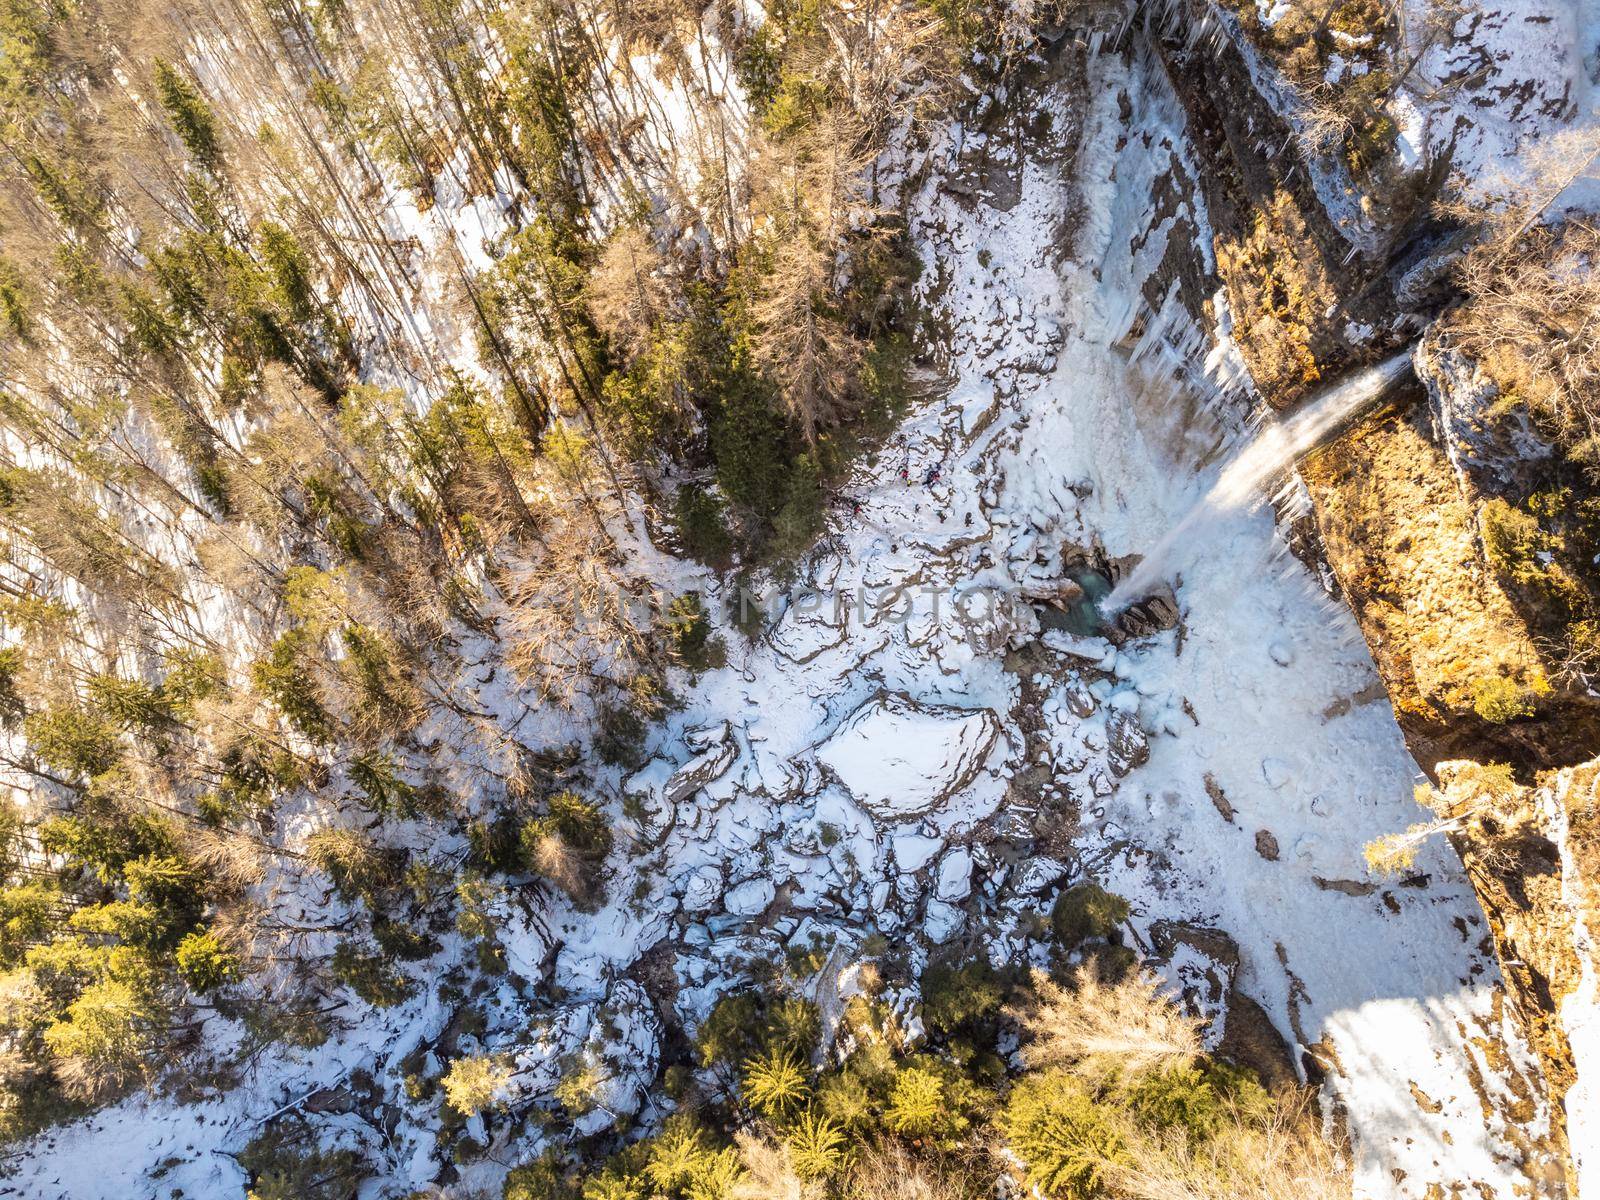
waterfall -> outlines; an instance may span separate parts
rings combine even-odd
[[[1102,606],[1107,615],[1113,614],[1151,593],[1174,567],[1181,566],[1197,544],[1197,534],[1220,517],[1251,507],[1261,499],[1261,486],[1355,417],[1371,402],[1386,393],[1410,368],[1409,350],[1362,371],[1319,394],[1286,419],[1264,421],[1247,445],[1226,462],[1212,487],[1113,590]]]

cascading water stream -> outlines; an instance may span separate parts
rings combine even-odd
[[[1262,497],[1261,486],[1360,413],[1369,403],[1385,394],[1411,368],[1409,350],[1350,377],[1300,408],[1290,418],[1264,423],[1250,443],[1227,462],[1210,490],[1113,589],[1102,605],[1102,612],[1109,617],[1149,594],[1200,543],[1195,534],[1219,518],[1257,504]]]

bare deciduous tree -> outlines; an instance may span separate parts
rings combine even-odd
[[[1121,1069],[1133,1073],[1154,1068],[1187,1064],[1200,1054],[1199,1022],[1182,1010],[1154,976],[1131,970],[1115,982],[1104,982],[1094,964],[1086,964],[1075,974],[1070,989],[1059,986],[1038,971],[1034,977],[1035,1003],[1015,1014],[1030,1038],[1022,1052],[1030,1068],[1070,1065],[1079,1070],[1113,1073]]]

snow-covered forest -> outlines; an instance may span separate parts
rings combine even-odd
[[[1283,0],[1271,9],[1209,0],[173,0],[0,0],[0,1197],[513,1200],[1311,1200],[1339,1196],[1561,1196],[1599,1189],[1594,869],[1600,592],[1592,578],[1600,311],[1594,272],[1600,17],[1592,0]],[[1274,415],[1383,360],[1386,386],[1265,467],[1224,504],[1213,485]],[[1397,511],[1431,530],[1387,533]]]

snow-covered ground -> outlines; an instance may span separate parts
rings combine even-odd
[[[1349,613],[1324,601],[1306,570],[1287,556],[1268,515],[1258,514],[1204,527],[1204,543],[1188,547],[1179,597],[1186,617],[1182,645],[1169,633],[1117,656],[1111,706],[1131,688],[1152,742],[1151,757],[1108,798],[1087,800],[1079,846],[1105,883],[1135,900],[1136,925],[1173,918],[1226,929],[1241,945],[1241,985],[1271,1013],[1279,1029],[1307,1046],[1328,1039],[1339,1067],[1329,1085],[1348,1108],[1359,1146],[1358,1181],[1362,1192],[1420,1194],[1431,1184],[1487,1184],[1506,1195],[1521,1181],[1511,1133],[1496,1116],[1486,1128],[1483,1113],[1512,1097],[1485,1049],[1505,1044],[1513,1070],[1531,1078],[1535,1068],[1498,1000],[1499,982],[1475,900],[1451,852],[1437,845],[1421,888],[1369,887],[1360,849],[1367,840],[1421,818],[1411,796],[1415,771]],[[1096,286],[1093,276],[1138,278],[1123,264],[1149,217],[1148,171],[1161,172],[1160,131],[1144,125],[1129,149],[1115,154],[1115,71],[1100,60],[1106,81],[1090,84],[1103,109],[1080,170],[1094,222],[1059,286],[1036,262],[1064,201],[1048,171],[1030,170],[1018,212],[980,215],[953,240],[988,252],[995,270],[985,273],[968,249],[950,274],[973,283],[967,304],[981,312],[982,294],[996,285],[1016,290],[1022,311],[1055,310],[1069,333],[1054,371],[1019,406],[1029,426],[1000,466],[1008,486],[997,540],[1030,525],[1097,533],[1113,556],[1146,550],[1195,502],[1208,476],[1187,473],[1164,450],[1174,442],[1168,413],[1140,411],[1147,385],[1108,342],[1119,334],[1125,299]],[[1231,822],[1207,796],[1207,777],[1232,807]],[[1269,862],[1256,847],[1260,829],[1270,833],[1278,858]],[[1161,254],[1158,237],[1139,249],[1145,263]],[[1189,704],[1185,718],[1172,718],[1173,700]],[[978,354],[967,371],[981,377],[986,361]],[[1139,145],[1153,139],[1159,148],[1141,160]]]
[[[660,1030],[630,966],[663,941],[671,948],[678,1014],[691,1024],[754,964],[815,947],[828,959],[814,986],[826,1013],[849,987],[849,964],[870,931],[889,933],[920,963],[931,947],[968,934],[998,961],[1042,956],[1024,932],[1060,886],[1087,872],[1133,901],[1132,936],[1148,947],[1158,920],[1219,928],[1239,944],[1238,982],[1292,1043],[1315,1048],[1356,1139],[1361,1194],[1423,1196],[1433,1184],[1516,1193],[1523,1135],[1538,1135],[1542,1111],[1510,1130],[1501,1114],[1533,1065],[1499,1004],[1499,981],[1475,901],[1448,849],[1432,847],[1413,886],[1375,884],[1364,874],[1362,844],[1417,820],[1412,765],[1353,622],[1323,597],[1263,512],[1209,525],[1182,556],[1182,627],[1123,645],[1052,632],[1020,669],[1005,644],[1027,642],[1034,610],[993,605],[995,596],[1059,576],[1064,549],[1102,544],[1113,557],[1148,550],[1202,492],[1215,463],[1197,469],[1195,449],[1215,442],[1218,423],[1175,401],[1171,360],[1152,348],[1137,362],[1122,344],[1142,285],[1176,223],[1153,212],[1158,180],[1184,153],[1173,105],[1138,70],[1107,56],[1091,64],[1088,116],[1065,90],[1029,98],[1065,128],[1086,121],[1080,152],[1021,163],[1021,200],[1007,212],[968,204],[940,189],[976,141],[960,128],[942,134],[909,222],[925,262],[924,295],[947,320],[949,392],[921,407],[850,483],[833,538],[770,632],[750,645],[728,630],[730,665],[698,679],[657,739],[659,760],[622,784],[619,808],[631,833],[600,912],[502,913],[510,970],[559,994],[530,1036],[527,1019],[490,1020],[485,1044],[517,1054],[519,1099],[548,1097],[565,1054],[584,1053],[602,1074],[600,1125],[625,1112],[651,1116]],[[362,1066],[381,1074],[444,1024],[444,1008],[425,993],[317,1052],[270,1060],[248,1084],[212,1106],[131,1100],[38,1141],[0,1196],[229,1196],[242,1188],[235,1154],[269,1115]],[[426,1122],[392,1137],[353,1133],[383,1167],[368,1192],[404,1194],[435,1176]],[[463,1185],[483,1184],[538,1147],[537,1132],[463,1171]],[[1076,832],[1046,859],[1032,842],[1037,831],[1076,812]],[[1177,953],[1168,967],[1185,984],[1194,956]],[[1225,346],[1206,365],[1214,376],[1232,372]],[[1087,213],[1064,241],[1063,221]]]

